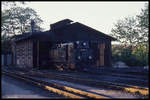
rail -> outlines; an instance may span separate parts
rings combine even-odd
[[[33,72],[29,74],[32,74],[30,75],[36,76],[48,78],[59,79],[67,81],[72,81],[80,83],[89,84],[96,86],[100,86],[99,87],[103,86],[107,88],[115,89],[119,90],[123,90],[127,92],[135,93],[139,93],[143,95],[148,95],[149,93],[148,88],[137,86],[124,84],[111,82],[105,81],[101,81],[93,80],[82,78],[73,77],[68,75],[54,74],[54,72],[52,77],[50,74],[46,74],[41,72],[35,73],[37,72]]]
[[[97,98],[95,99],[102,98],[107,99],[110,97],[104,96],[103,96],[95,94],[85,91],[77,89],[71,87],[65,86],[58,84],[56,84],[48,82],[41,80],[36,79],[22,74],[19,74],[15,72],[16,73],[6,71],[2,71],[2,73],[10,76],[13,77],[26,81],[26,82],[34,84],[45,89],[64,96],[66,97],[73,98],[83,99],[84,98]]]

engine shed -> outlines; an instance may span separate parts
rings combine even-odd
[[[16,65],[19,67],[26,68],[54,68],[60,66],[66,66],[63,68],[70,69],[82,68],[82,66],[91,67],[97,66],[100,67],[110,67],[112,66],[111,61],[111,41],[117,40],[116,39],[112,37],[94,29],[81,23],[77,22],[73,22],[73,21],[69,19],[65,19],[65,20],[60,21],[50,25],[50,30],[42,32],[36,31],[32,29],[32,32],[26,33],[24,33],[20,35],[16,35],[13,39],[13,43],[12,47],[14,63]],[[33,26],[31,25],[33,29],[34,24]]]

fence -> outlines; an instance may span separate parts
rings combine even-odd
[[[12,65],[13,63],[13,55],[11,54],[1,54],[1,65],[4,66]]]

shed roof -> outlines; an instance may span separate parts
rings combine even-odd
[[[61,42],[78,41],[81,40],[96,40],[105,39],[112,40],[116,40],[116,39],[110,36],[105,34],[90,27],[85,25],[78,22],[76,22],[74,23],[65,25],[65,27],[61,27],[54,30],[52,30],[41,32],[25,33],[21,35],[16,36],[15,38],[16,40],[14,41],[21,41],[19,40],[30,39],[28,38],[42,41]]]

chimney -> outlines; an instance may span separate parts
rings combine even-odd
[[[35,32],[35,28],[34,30],[35,27],[35,23],[34,20],[31,20],[31,33]]]

